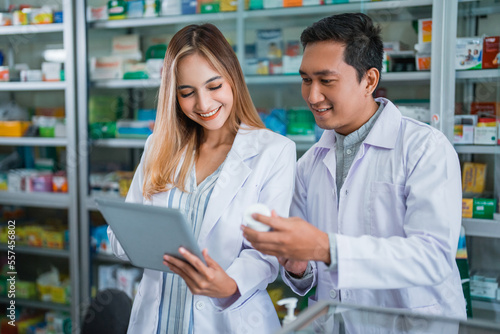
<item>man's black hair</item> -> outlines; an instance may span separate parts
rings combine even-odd
[[[381,74],[383,57],[383,43],[380,34],[380,28],[374,25],[372,19],[368,16],[362,13],[347,13],[343,14],[333,15],[320,20],[304,30],[301,35],[301,42],[305,50],[307,44],[324,41],[332,41],[345,45],[344,60],[347,64],[354,67],[357,73],[359,83],[367,71],[372,68],[376,68]]]

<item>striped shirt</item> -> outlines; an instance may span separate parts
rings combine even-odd
[[[159,309],[159,318],[157,334],[162,334],[193,333],[193,297],[185,282],[180,276],[173,274],[163,272],[162,297]],[[194,166],[186,183],[186,188],[187,192],[183,192],[177,188],[172,189],[167,199],[167,207],[172,208],[178,208],[185,214],[187,221],[191,225],[195,239],[198,238],[205,212],[212,192],[221,170],[224,163],[222,163],[216,171],[209,176],[198,185],[196,179],[196,170]]]

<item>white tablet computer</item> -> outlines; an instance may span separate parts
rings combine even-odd
[[[131,262],[135,266],[167,272],[171,272],[169,268],[163,264],[163,255],[166,254],[184,260],[178,251],[181,246],[197,256],[205,263],[204,259],[192,232],[187,223],[184,216],[180,210],[176,209],[131,203],[125,203],[124,201],[101,198],[95,198],[99,210],[113,231]]]

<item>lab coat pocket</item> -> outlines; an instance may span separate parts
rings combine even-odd
[[[371,235],[378,237],[401,236],[405,236],[404,229],[403,230],[406,207],[404,193],[404,186],[400,185],[382,182],[372,182],[370,185],[369,204],[368,211],[369,209],[370,221]]]

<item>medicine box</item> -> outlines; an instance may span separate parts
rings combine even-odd
[[[280,8],[283,7],[283,0],[263,0],[263,5],[264,9],[276,8]]]
[[[478,119],[477,115],[455,115],[454,120],[454,144],[474,144],[474,129],[477,123]]]
[[[487,165],[483,163],[464,162],[462,169],[462,190],[464,193],[479,194],[484,193],[486,178],[486,173]]]
[[[500,103],[498,102],[472,102],[470,105],[470,114],[473,115],[478,115],[478,117],[488,117],[492,118],[499,117],[500,119]]]
[[[1,136],[12,137],[22,137],[31,124],[31,122],[23,121],[0,121],[0,132]]]
[[[165,16],[172,15],[181,15],[182,11],[181,0],[163,0],[162,3],[161,11],[161,15]]]
[[[418,43],[431,43],[432,41],[432,19],[419,19],[418,24]]]
[[[473,218],[484,219],[493,219],[494,214],[496,210],[497,204],[497,203],[496,199],[475,198],[473,202]]]
[[[458,70],[473,70],[482,68],[482,51],[483,43],[481,38],[477,37],[470,38],[456,38],[456,53],[455,68]]]
[[[294,56],[289,56],[285,55],[284,57],[283,55],[283,73],[286,74],[299,74],[299,70],[302,60],[302,55]]]
[[[112,56],[119,56],[123,59],[128,59],[140,61],[142,59],[142,55],[140,47],[140,39],[138,34],[134,34],[130,35],[121,35],[113,37],[112,42]]]
[[[91,57],[91,65],[90,74],[91,80],[98,80],[119,79],[123,79],[123,62],[121,57],[111,56],[104,57]]]
[[[197,1],[195,0],[181,0],[181,9],[182,15],[195,14],[196,14],[197,8]]]
[[[497,143],[497,127],[475,127],[474,130],[474,144],[477,145],[496,145]]]
[[[498,283],[490,279],[483,277],[477,276],[473,276],[470,282],[470,288],[471,296],[484,298],[491,299],[496,299],[496,294],[498,287]]]
[[[223,12],[232,12],[237,10],[237,0],[220,0],[220,11]]]
[[[482,68],[487,69],[498,68],[500,61],[500,36],[492,36],[490,37],[484,37],[483,42],[483,61]]]
[[[281,58],[283,54],[283,38],[281,29],[263,29],[261,30],[257,30],[257,36],[256,45],[257,57],[262,58],[267,58],[271,59],[276,58]]]
[[[472,218],[473,216],[473,199],[469,198],[463,198],[462,201],[462,218]]]
[[[245,73],[248,75],[268,75],[269,73],[269,60],[266,58],[250,58],[245,59]]]

